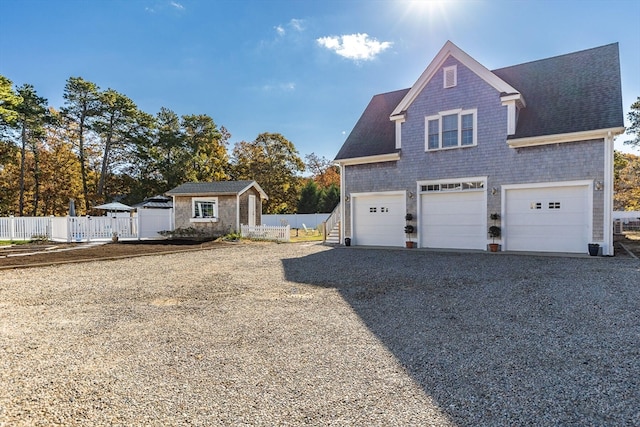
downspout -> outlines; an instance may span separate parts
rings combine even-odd
[[[340,203],[340,218],[339,237],[339,241],[341,245],[344,241],[345,236],[344,231],[346,227],[346,222],[345,209],[346,201],[345,174],[346,166],[340,163],[338,163],[340,170],[340,192],[341,196]]]
[[[614,256],[613,233],[613,205],[614,183],[614,137],[610,130],[604,140],[604,189],[604,204],[603,227],[603,242],[604,246],[602,255]]]

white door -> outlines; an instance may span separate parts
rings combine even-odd
[[[507,188],[505,191],[503,231],[503,244],[506,250],[521,251],[563,252],[582,253],[586,252],[589,241],[590,223],[592,215],[588,195],[589,185],[574,185],[572,186],[563,186],[528,188]]]
[[[374,195],[359,195],[353,197],[353,226],[352,241],[353,245],[370,246],[404,246],[405,239],[404,230],[405,223],[404,219],[406,206],[404,194],[392,194],[386,195],[378,193]]]
[[[421,239],[419,244],[423,247],[434,248],[474,249],[485,250],[487,242],[486,193],[483,189],[473,191],[435,191],[421,194],[421,209],[420,213],[421,219],[418,225]]]
[[[251,226],[255,226],[256,224],[256,199],[255,195],[249,195],[248,202],[248,225]]]

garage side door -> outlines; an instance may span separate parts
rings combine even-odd
[[[587,251],[589,236],[591,215],[588,199],[588,185],[570,186],[518,189],[506,189],[506,195],[504,244],[507,250],[523,251],[562,252],[583,253]]]
[[[421,247],[440,248],[473,249],[486,249],[487,239],[486,224],[485,191],[470,191],[468,192],[445,192],[423,193],[421,197],[421,219],[420,223]]]
[[[403,195],[375,195],[371,196],[359,196],[353,198],[353,234],[352,239],[354,245],[371,246],[404,246],[404,235],[403,230],[405,223],[404,224],[405,207]]]

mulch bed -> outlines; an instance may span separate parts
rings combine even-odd
[[[116,243],[111,243],[95,246],[89,246],[81,244],[27,244],[10,247],[0,247],[0,269],[5,268],[46,265],[61,263],[123,258],[192,250],[211,249],[227,243],[224,242],[211,241],[183,240],[173,239],[158,241],[123,241]],[[76,246],[74,250],[57,251],[57,249],[69,248]],[[14,256],[19,253],[35,253],[30,255]],[[87,246],[78,248],[77,246]]]

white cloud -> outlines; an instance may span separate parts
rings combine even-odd
[[[363,60],[372,60],[379,54],[392,46],[393,42],[380,42],[374,38],[365,33],[354,34],[338,36],[332,36],[322,37],[317,39],[318,44],[328,49],[336,52],[337,54],[346,58],[358,61]]]
[[[297,32],[301,32],[305,30],[304,23],[305,25],[305,21],[301,19],[297,19],[293,18],[286,25],[287,28]],[[282,37],[286,34],[287,30],[284,25],[278,25],[274,27],[274,28],[278,36]]]
[[[262,86],[262,90],[266,92],[276,91],[287,92],[294,91],[296,88],[296,83],[294,82],[283,82],[285,83],[273,84],[266,84]]]
[[[177,9],[182,10],[184,10],[185,9],[183,5],[177,2],[171,0],[170,5]]]
[[[305,21],[301,19],[296,19],[294,18],[290,20],[289,25],[290,27],[299,32],[304,31],[304,25]]]

